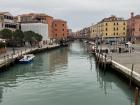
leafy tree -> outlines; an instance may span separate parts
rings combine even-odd
[[[42,36],[32,31],[27,31],[25,32],[24,33],[24,40],[28,42],[30,42],[31,46],[32,44],[32,43],[37,41],[38,42],[42,41]]]
[[[20,30],[18,29],[14,31],[13,34],[13,41],[15,42],[12,42],[16,44],[16,45],[20,44],[20,46],[23,46],[23,43],[24,39],[23,41],[24,36],[23,32]]]
[[[43,40],[41,39],[43,38],[40,34],[36,33],[35,34],[34,36],[36,40],[37,41],[39,42]]]
[[[22,41],[24,37],[24,33],[20,30],[18,29],[14,31],[13,36],[15,40]]]
[[[33,41],[33,38],[34,32],[30,31],[26,31],[25,33],[24,31],[24,40],[27,41]]]
[[[6,39],[12,39],[12,31],[8,29],[4,29],[0,31],[1,37],[1,38]]]

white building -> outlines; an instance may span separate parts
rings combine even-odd
[[[0,30],[5,29],[9,29],[14,31],[16,28],[16,23],[14,21],[14,17],[8,12],[0,12]]]
[[[32,31],[41,35],[42,35],[43,39],[41,40],[45,41],[48,40],[48,24],[40,23],[21,23],[21,29],[23,32],[28,31]]]

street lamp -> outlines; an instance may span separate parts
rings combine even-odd
[[[13,54],[15,55],[14,41],[13,32],[12,30],[12,44]]]

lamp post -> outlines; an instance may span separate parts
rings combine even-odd
[[[12,30],[12,46],[13,54],[15,55],[14,41],[13,32]]]

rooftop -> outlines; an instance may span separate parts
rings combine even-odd
[[[53,17],[52,18],[54,17],[48,15],[44,13],[30,13],[26,14],[18,15],[20,16],[42,16],[47,17],[45,16],[49,17]]]
[[[60,19],[55,19],[52,21],[56,21],[65,22],[67,21]]]

